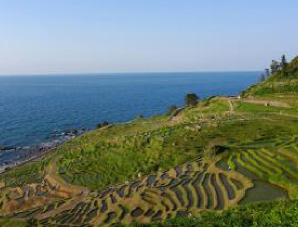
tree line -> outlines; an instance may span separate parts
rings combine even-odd
[[[260,82],[262,82],[269,78],[271,76],[277,73],[282,71],[286,71],[288,64],[288,62],[285,55],[282,55],[280,61],[274,60],[272,60],[270,67],[271,68],[266,68],[262,74],[261,74],[260,78]]]

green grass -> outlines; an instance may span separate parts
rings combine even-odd
[[[297,84],[292,84],[294,85],[288,84],[276,84],[269,83],[265,84],[259,85],[257,87],[253,87],[250,92],[257,96],[263,96],[269,94],[286,94],[290,95],[293,94],[298,94],[298,88]]]
[[[227,100],[225,100],[213,98],[214,99],[207,100],[203,100],[198,104],[197,108],[193,108],[187,109],[183,112],[184,120],[188,122],[197,122],[199,116],[208,117],[210,117],[210,115],[220,115],[226,112],[227,111],[229,111],[229,104]]]
[[[146,225],[136,224],[132,224],[131,226],[196,226],[204,226],[209,227],[213,226],[240,227],[263,226],[298,226],[298,200],[290,201],[292,200],[278,200],[273,202],[265,203],[259,203],[250,205],[233,207],[221,213],[215,212],[204,212],[200,215],[188,218],[177,218],[171,219],[163,223],[150,224]]]
[[[144,131],[143,125],[130,124],[122,125],[116,125],[105,130],[101,130],[87,134],[68,143],[60,147],[59,151],[61,158],[58,164],[58,171],[63,179],[70,183],[91,188],[101,188],[111,184],[123,183],[124,181],[136,178],[139,174],[142,175],[157,171],[166,170],[184,162],[203,155],[203,150],[214,140],[219,141],[230,146],[242,146],[243,144],[265,139],[276,138],[282,136],[289,136],[294,134],[298,134],[298,122],[293,121],[292,124],[286,124],[285,121],[269,121],[262,120],[229,122],[224,120],[220,122],[217,127],[209,127],[207,124],[198,130],[195,123],[185,123],[178,126],[164,126],[157,128],[153,126],[157,122],[143,119],[139,121],[145,122],[145,127],[153,130]],[[194,111],[190,109],[189,112]]]
[[[279,112],[285,110],[285,108],[278,107],[272,106],[266,106],[261,104],[257,104],[241,102],[239,104],[238,102],[235,108],[236,111],[242,112],[263,113],[270,113]]]
[[[0,218],[0,226],[3,227],[29,227],[29,225],[27,223],[14,220],[10,219],[3,219],[1,220]]]
[[[23,186],[27,184],[40,182],[42,177],[43,164],[39,163],[31,163],[28,165],[26,165],[22,167],[13,169],[0,175],[0,181],[2,180],[4,181],[6,185],[4,186],[9,187],[16,187]]]
[[[292,105],[292,106],[288,108],[282,107],[270,106],[266,106],[263,104],[258,104],[243,102],[239,102],[234,105],[235,107],[235,111],[241,113],[245,113],[245,114],[249,113],[255,116],[255,119],[257,115],[265,117],[272,117],[273,113],[275,115],[279,115],[283,117],[290,116],[298,116],[298,109],[296,100],[291,102],[287,102]],[[268,101],[274,100],[272,97],[271,98],[267,98]]]
[[[110,184],[121,183],[132,178],[136,178],[139,174],[143,175],[155,171],[166,170],[172,167],[199,156],[202,151],[202,139],[198,137],[197,132],[187,130],[183,127],[174,127],[162,128],[148,132],[144,134],[140,133],[135,134],[123,135],[121,132],[119,136],[117,134],[110,138],[103,136],[96,137],[91,145],[84,143],[84,137],[80,138],[73,144],[67,146],[67,149],[61,149],[62,156],[58,164],[58,170],[63,178],[67,181],[76,184],[92,188],[104,187]]]

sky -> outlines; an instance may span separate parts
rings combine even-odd
[[[88,0],[0,0],[0,75],[13,75],[71,73],[134,72],[205,71],[258,71],[268,67],[272,59],[279,59],[282,54],[286,54],[289,59],[298,54],[298,12],[298,0],[252,0],[248,1],[228,0]]]

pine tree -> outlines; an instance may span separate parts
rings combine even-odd
[[[285,55],[282,55],[281,60],[281,64],[280,64],[282,69],[285,70],[287,68],[288,64],[287,60],[286,59]]]
[[[196,106],[199,100],[199,98],[196,94],[192,93],[188,94],[185,96],[185,105],[188,106]]]
[[[271,69],[271,74],[274,74],[280,70],[280,63],[275,60],[272,60],[272,63],[270,67]]]
[[[265,69],[265,73],[267,79],[268,78],[270,77],[270,71],[267,67],[267,69]]]

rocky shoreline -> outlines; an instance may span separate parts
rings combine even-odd
[[[46,142],[43,142],[37,146],[26,146],[22,147],[10,146],[6,146],[0,147],[0,173],[1,173],[10,168],[21,165],[29,161],[39,158],[48,152],[56,148],[63,143],[68,141],[76,137],[81,135],[87,131],[85,128],[80,130],[74,130],[62,132],[56,132],[52,134],[52,139]]]

